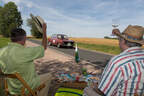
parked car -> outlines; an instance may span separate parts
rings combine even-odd
[[[73,40],[69,40],[68,36],[63,34],[54,34],[49,38],[48,39],[48,44],[49,46],[54,45],[58,47],[58,48],[63,47],[73,47],[74,45],[74,41]]]

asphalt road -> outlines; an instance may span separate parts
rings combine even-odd
[[[113,55],[110,55],[98,52],[94,51],[91,51],[83,49],[79,49],[79,55],[81,60],[85,60],[94,64],[96,64],[102,67],[106,67],[105,66],[112,56]],[[74,56],[74,53],[75,49],[69,48],[59,48],[52,46],[48,46],[48,47],[62,52],[69,55]],[[29,39],[28,40],[33,42],[34,43],[41,44],[41,41],[37,40],[33,40]]]

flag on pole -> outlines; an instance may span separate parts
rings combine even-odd
[[[77,45],[76,43],[75,52],[75,61],[77,64],[80,60],[78,50]]]

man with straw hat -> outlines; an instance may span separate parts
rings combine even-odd
[[[102,75],[99,85],[95,84],[94,85],[96,86],[91,87],[91,88],[87,88],[83,91],[88,94],[88,96],[96,96],[93,91],[91,89],[93,88],[96,91],[95,94],[98,93],[102,95],[111,96],[133,96],[137,94],[138,96],[142,96],[144,93],[144,51],[141,47],[144,43],[143,36],[144,32],[144,28],[141,26],[135,26],[129,25],[124,31],[123,33],[119,33],[121,32],[117,29],[115,29],[111,32],[118,37],[119,42],[119,46],[121,50],[121,53],[118,55],[112,58],[108,64],[105,68]],[[93,92],[93,95],[91,93]]]

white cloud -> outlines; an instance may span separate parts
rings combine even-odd
[[[34,2],[27,0],[23,0],[23,2],[22,3],[26,5],[28,8],[36,7],[39,8],[37,7],[38,5],[37,6]]]
[[[22,12],[24,21],[24,27],[28,32],[29,30],[29,29],[26,25],[26,20],[29,16],[30,11],[31,12],[35,15],[39,15],[46,20],[46,21],[48,25],[48,34],[57,33],[61,32],[72,36],[80,36],[84,37],[88,36],[93,37],[103,37],[103,36],[111,34],[112,26],[112,19],[119,19],[120,21],[120,29],[122,30],[129,24],[144,24],[142,21],[143,19],[143,11],[139,10],[135,11],[138,6],[139,2],[143,2],[143,0],[139,0],[126,1],[124,2],[120,0],[88,0],[90,1],[84,0],[78,0],[80,4],[75,4],[73,0],[69,2],[73,2],[70,6],[72,7],[66,6],[66,8],[65,9],[65,4],[59,6],[58,0],[52,1],[50,2],[54,2],[54,5],[49,5],[45,4],[42,7],[43,3],[40,3],[44,1],[39,1],[40,5],[32,0],[31,1],[25,0],[2,0],[6,2],[11,1],[17,2],[15,3],[18,4],[19,8]],[[29,8],[28,12],[23,13],[23,8]],[[66,0],[64,1],[68,3],[69,1]],[[136,6],[132,6],[136,4],[138,4],[137,6]],[[45,3],[49,2],[45,0]],[[73,7],[78,7],[79,8],[75,8]]]
[[[102,21],[96,20],[92,20],[94,19],[90,16],[85,15],[80,17],[82,18],[80,18],[72,17],[67,15],[67,14],[62,13],[58,10],[53,8],[48,7],[44,7],[44,6],[42,7],[37,7],[38,11],[40,16],[44,17],[48,24],[48,32],[49,34],[62,32],[66,34],[69,34],[73,36],[87,36],[88,34],[92,36],[96,36],[101,37],[103,33],[104,32],[105,32],[107,28],[106,28],[107,27],[105,26],[109,24],[111,28],[111,20],[107,20],[105,19]],[[105,28],[104,30],[103,27],[105,27]],[[82,35],[77,35],[80,34]],[[100,30],[102,31],[99,31]],[[84,33],[86,34],[83,34]]]
[[[18,5],[19,9],[22,9],[21,6],[24,5],[29,8],[35,7],[35,5],[32,1],[26,0],[1,0],[5,3],[7,3],[11,1],[16,3]]]
[[[43,14],[42,17],[46,17],[45,18],[48,23],[48,34],[63,32],[63,33],[68,34],[74,36],[88,36],[88,34],[94,37],[95,36],[101,37],[103,33],[104,32],[105,32],[107,28],[105,29],[102,28],[107,26],[104,25],[106,24],[109,24],[111,21],[112,20],[108,21],[110,20],[98,21],[94,20],[93,22],[93,19],[91,17],[83,16],[83,18],[76,18],[68,16],[65,14],[61,13],[57,10],[53,8],[50,8],[46,7],[48,8],[43,7],[42,9],[42,6],[39,10],[40,14]],[[101,31],[98,30],[102,29],[101,30]],[[87,19],[88,18],[90,19]],[[110,26],[111,28],[111,25]],[[78,35],[79,34],[81,35]]]
[[[33,6],[33,3],[31,2],[25,2],[26,6],[30,8],[34,7]]]
[[[5,3],[7,3],[11,1],[17,3],[15,4],[19,4],[22,0],[1,0]]]
[[[135,0],[139,2],[144,2],[144,0]]]

